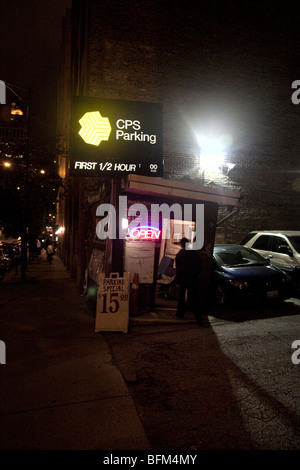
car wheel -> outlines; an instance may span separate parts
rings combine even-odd
[[[226,306],[228,303],[228,301],[226,293],[224,288],[220,285],[218,285],[216,289],[216,299],[218,304],[224,306]]]

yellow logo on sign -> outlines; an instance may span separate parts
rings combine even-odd
[[[79,121],[81,128],[79,134],[85,142],[89,144],[98,146],[101,142],[103,140],[107,141],[109,138],[111,130],[109,119],[106,117],[102,117],[99,111],[95,112],[89,112],[85,113],[83,117]]]

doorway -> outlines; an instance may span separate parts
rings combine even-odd
[[[194,239],[195,233],[195,223],[191,221],[186,221],[170,219],[163,219],[162,224],[162,235],[159,256],[155,292],[155,305],[156,309],[162,308],[175,310],[177,306],[177,290],[175,284],[176,267],[175,262],[176,255],[181,248],[180,241],[184,237],[191,241]]]

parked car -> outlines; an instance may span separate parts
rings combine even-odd
[[[213,274],[213,288],[215,293],[216,299],[219,304],[225,305],[233,301],[236,302],[243,301],[247,302],[251,300],[256,301],[263,301],[273,299],[282,301],[291,297],[291,279],[289,275],[272,264],[265,258],[260,255],[250,248],[240,245],[217,245],[214,247],[213,258],[214,265]]]
[[[254,231],[245,236],[241,243],[244,245],[253,249],[263,256],[270,259],[270,262],[281,269],[290,274],[292,279],[295,293],[300,293],[300,231]]]

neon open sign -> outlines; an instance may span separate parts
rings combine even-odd
[[[132,229],[129,233],[128,237],[133,239],[146,240],[159,240],[161,231],[158,229],[153,227],[143,226],[141,227],[136,227]]]

